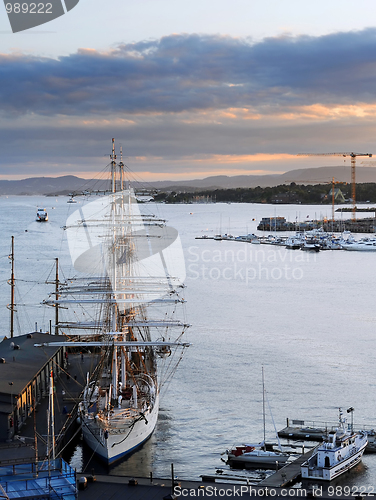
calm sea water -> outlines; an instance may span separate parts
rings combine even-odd
[[[185,297],[187,319],[192,325],[185,338],[192,343],[167,391],[162,392],[160,417],[155,433],[142,449],[110,470],[110,474],[148,476],[152,470],[154,477],[169,477],[172,462],[176,474],[183,479],[199,480],[201,474],[214,474],[218,468],[231,472],[220,456],[230,446],[244,442],[254,442],[262,439],[262,394],[261,367],[264,366],[267,391],[277,429],[285,427],[286,417],[318,421],[336,422],[339,408],[355,407],[355,424],[375,424],[374,384],[376,377],[376,314],[374,284],[376,273],[376,253],[324,251],[314,255],[282,248],[242,243],[194,239],[204,234],[213,235],[220,231],[237,235],[255,231],[261,217],[285,216],[289,220],[331,216],[331,207],[292,205],[280,206],[245,204],[209,204],[205,205],[147,205],[150,210],[166,217],[170,225],[178,229],[184,250],[187,272]],[[54,312],[39,304],[49,294],[45,280],[54,279],[54,259],[58,256],[62,267],[70,262],[62,228],[68,215],[80,205],[66,204],[66,198],[2,197],[0,203],[2,214],[2,236],[0,244],[0,314],[3,336],[9,331],[9,287],[6,282],[10,275],[9,255],[11,234],[15,236],[17,292],[17,334],[22,334],[37,327],[47,331]],[[361,464],[342,480],[342,484],[370,487],[376,484],[376,455],[365,455]],[[70,459],[78,469],[104,471],[87,449],[79,442]],[[46,225],[34,222],[37,204],[48,209],[50,220]],[[274,441],[273,422],[267,417],[267,435]]]

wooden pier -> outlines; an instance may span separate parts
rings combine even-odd
[[[312,422],[301,420],[295,420],[287,418],[287,423],[286,427],[278,431],[278,437],[286,439],[300,441],[300,440],[307,441],[323,441],[323,439],[329,432],[334,430],[338,427],[338,423],[330,422]],[[368,443],[365,452],[368,453],[376,453],[376,425],[364,425],[360,427],[355,425],[354,428],[355,431],[366,431],[368,435]]]
[[[86,354],[82,356],[79,352],[68,354],[65,360],[65,368],[59,367],[59,376],[54,379],[54,399],[55,409],[54,413],[55,429],[55,450],[57,457],[81,429],[77,423],[77,413],[78,403],[86,381],[87,372],[91,373],[95,364],[95,356]],[[31,463],[45,458],[47,451],[47,428],[48,394],[44,393],[40,400],[35,405],[35,411],[31,411],[22,424],[18,426],[16,434],[0,443],[0,466],[4,465],[24,463]],[[24,368],[21,362],[14,361],[8,364],[8,380],[16,380],[17,373],[21,372]],[[43,335],[48,342],[50,336]],[[37,449],[34,447],[37,442]],[[32,351],[29,355],[33,355]]]
[[[274,488],[285,487],[293,485],[298,480],[301,473],[301,464],[309,459],[319,445],[318,446],[310,450],[302,455],[292,462],[286,465],[267,478],[261,481],[259,484],[260,487],[269,487]]]

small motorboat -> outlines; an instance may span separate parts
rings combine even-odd
[[[358,241],[355,240],[344,243],[340,244],[344,250],[353,251],[376,251],[376,238],[364,238]]]
[[[38,222],[44,222],[48,221],[48,214],[45,208],[39,208],[37,209],[36,220]]]

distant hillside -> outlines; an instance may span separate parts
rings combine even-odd
[[[222,189],[242,187],[246,188],[263,187],[272,187],[286,183],[294,182],[298,184],[318,184],[332,181],[333,176],[336,181],[351,183],[351,171],[350,167],[344,166],[336,167],[322,167],[292,170],[283,174],[265,175],[218,176],[214,176],[203,179],[197,179],[189,181],[182,181],[178,183],[170,181],[161,181],[152,184],[159,189],[165,189],[177,191],[192,191],[200,189]],[[376,182],[376,167],[357,167],[356,172],[356,182],[361,183]]]
[[[293,170],[283,174],[263,175],[219,176],[213,176],[202,179],[176,182],[172,181],[160,181],[147,184],[159,190],[178,191],[194,191],[206,189],[227,189],[241,187],[245,188],[264,187],[272,187],[286,183],[294,182],[298,184],[320,184],[331,181],[333,177],[338,181],[350,183],[351,176],[350,167],[344,166],[336,167],[323,167]],[[66,195],[75,191],[104,189],[104,181],[82,179],[75,176],[63,176],[57,178],[45,177],[37,177],[14,181],[0,181],[0,195]],[[376,182],[376,167],[357,167],[356,172],[356,183],[365,183]]]
[[[77,189],[82,189],[82,186],[86,185],[88,181],[74,176],[64,176],[55,178],[47,177],[41,177],[29,178],[21,180],[12,180],[8,181],[4,180],[0,180],[0,195],[47,195],[52,194],[56,195],[61,194],[68,194]],[[88,183],[93,184],[93,180]]]

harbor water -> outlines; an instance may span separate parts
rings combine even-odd
[[[256,227],[262,217],[284,216],[289,221],[331,217],[331,206],[234,204],[150,205],[144,207],[164,217],[179,232],[184,251],[186,267],[186,319],[192,325],[184,339],[192,343],[171,382],[162,391],[160,415],[156,431],[142,449],[105,472],[121,475],[169,477],[172,462],[177,476],[183,479],[198,480],[202,474],[214,475],[218,469],[234,474],[223,461],[223,452],[235,444],[262,440],[262,392],[261,369],[264,366],[266,390],[277,430],[285,426],[287,417],[304,420],[336,422],[339,408],[354,407],[355,426],[376,424],[374,389],[376,377],[376,316],[374,282],[376,275],[376,252],[321,251],[315,254],[275,246],[194,238],[203,235],[213,236],[219,232],[238,235],[257,232]],[[80,204],[67,204],[67,198],[20,197],[0,198],[3,217],[0,256],[0,317],[3,325],[1,336],[9,333],[9,266],[10,238],[15,237],[15,264],[17,284],[17,320],[16,335],[37,329],[49,330],[54,311],[39,304],[54,288],[44,282],[54,280],[54,259],[58,257],[62,268],[71,264],[62,228],[67,218]],[[343,485],[376,489],[376,454],[367,454],[356,468],[338,480]],[[69,456],[71,464],[79,470],[103,472],[103,466],[93,458],[93,453],[79,441]],[[37,205],[47,208],[50,222],[38,224],[35,220]],[[269,410],[266,418],[268,441],[276,440]]]

